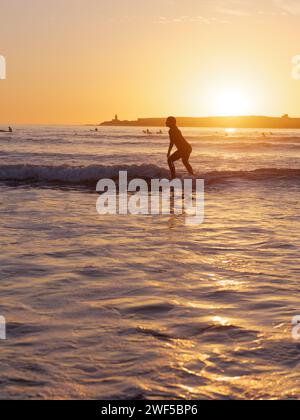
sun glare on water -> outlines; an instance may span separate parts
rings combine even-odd
[[[226,128],[225,131],[226,134],[231,135],[235,134],[237,131],[237,129],[233,128]]]

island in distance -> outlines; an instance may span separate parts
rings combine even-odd
[[[251,128],[264,129],[268,128],[273,129],[300,129],[300,118],[291,118],[286,114],[281,117],[249,116],[227,117],[204,117],[200,118],[194,117],[177,117],[178,125],[182,127],[200,127],[233,128]],[[100,126],[120,126],[155,127],[164,127],[166,118],[140,118],[134,121],[120,120],[117,115],[113,120],[101,123]]]

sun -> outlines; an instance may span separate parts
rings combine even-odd
[[[213,95],[212,100],[212,106],[214,110],[215,115],[230,116],[248,115],[251,111],[252,105],[252,101],[250,93],[236,88],[231,88],[229,89],[225,89],[219,90]]]
[[[203,93],[202,97],[205,103],[210,116],[243,116],[252,115],[256,112],[258,105],[259,107],[260,100],[257,94],[257,89],[254,82],[253,84],[248,81],[239,80],[235,81],[232,76],[229,81],[225,79],[217,82],[211,82],[202,93]]]
[[[261,95],[261,83],[259,79],[251,78],[237,74],[226,74],[221,77],[213,77],[198,81],[194,80],[187,92],[189,92],[187,97],[188,105],[191,109],[190,114],[197,116],[200,114],[210,117],[234,117],[259,115],[266,101],[265,95]]]

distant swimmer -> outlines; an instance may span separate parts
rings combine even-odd
[[[158,135],[162,135],[163,134],[162,130],[161,130],[157,132]]]
[[[12,133],[13,131],[12,127],[8,127],[8,130],[0,130],[1,133]]]
[[[147,130],[143,130],[143,134],[152,135],[152,133],[148,128]]]
[[[173,117],[169,117],[166,122],[166,126],[170,128],[169,133],[170,140],[170,144],[167,156],[168,158],[168,162],[171,173],[172,179],[176,179],[176,173],[175,166],[174,162],[181,159],[184,165],[188,171],[190,175],[194,175],[193,169],[189,162],[190,156],[192,152],[192,147],[183,136],[177,125],[176,119]],[[171,155],[172,150],[175,144],[177,151]]]

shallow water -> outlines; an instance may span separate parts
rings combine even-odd
[[[95,207],[97,196],[91,187],[98,174],[110,174],[110,165],[144,165],[143,176],[165,174],[165,159],[167,136],[145,138],[138,129],[106,129],[103,134],[89,133],[87,128],[70,127],[20,128],[14,136],[0,137],[0,218],[1,253],[0,258],[0,314],[7,319],[7,341],[0,341],[2,374],[0,381],[0,398],[198,398],[300,398],[299,379],[300,344],[292,340],[291,319],[300,313],[299,303],[300,189],[299,184],[300,132],[275,132],[266,138],[253,131],[238,132],[229,138],[222,132],[185,129],[194,147],[194,166],[209,181],[206,187],[205,224],[197,226],[186,226],[184,216],[98,216]],[[64,177],[67,163],[72,166],[68,179]],[[257,177],[250,171],[263,169]]]

